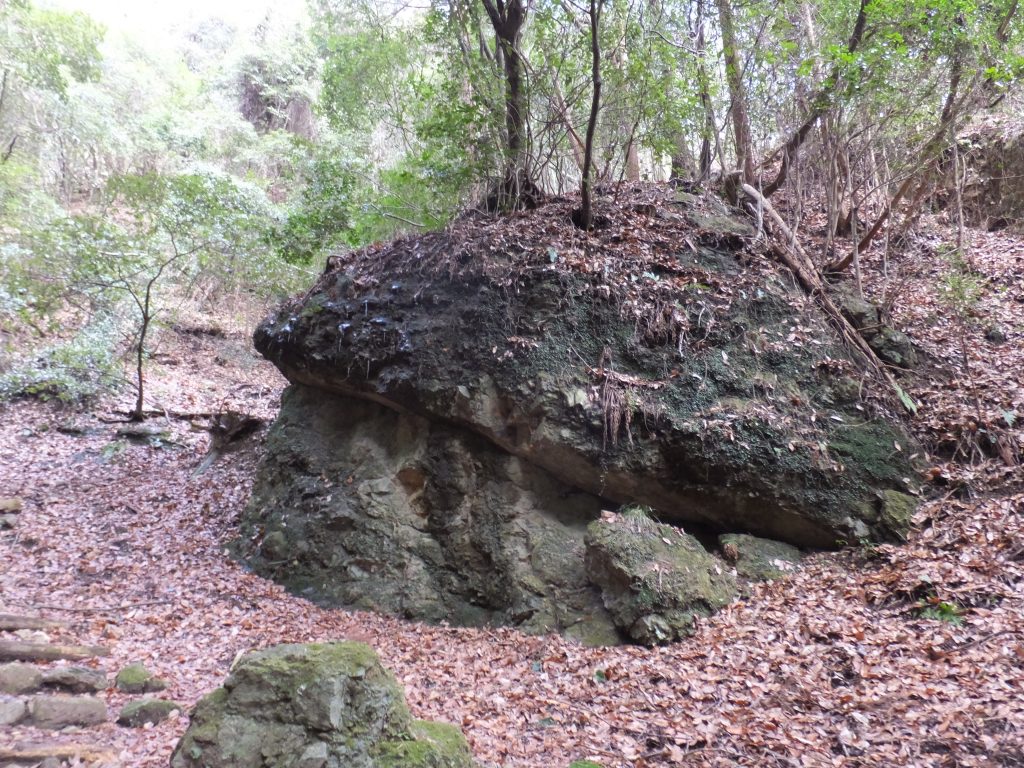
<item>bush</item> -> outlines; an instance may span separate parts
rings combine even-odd
[[[6,371],[0,373],[0,400],[21,397],[35,397],[46,400],[55,399],[68,403],[77,403],[89,400],[112,388],[121,377],[117,349],[120,336],[117,319],[113,314],[97,318],[82,328],[70,339],[53,344],[32,355],[13,360]]]

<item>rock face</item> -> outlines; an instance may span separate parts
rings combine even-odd
[[[582,563],[586,524],[599,515],[602,500],[555,480],[550,474],[497,449],[478,436],[370,402],[329,397],[305,386],[286,392],[283,410],[267,441],[268,454],[251,508],[271,513],[259,553],[270,570],[295,590],[344,604],[433,621],[450,620],[461,624],[516,623],[539,631],[572,627],[583,636],[616,637],[609,617],[575,561]]]
[[[514,219],[468,218],[446,232],[395,243],[332,263],[307,296],[287,304],[256,331],[255,344],[290,380],[235,550],[255,568],[315,598],[431,620],[515,623],[530,629],[559,628],[593,639],[624,623],[610,614],[584,563],[586,531],[604,509],[636,504],[652,507],[660,521],[712,533],[745,532],[813,548],[901,533],[906,524],[885,513],[887,494],[906,496],[911,469],[891,445],[910,443],[900,428],[861,402],[860,369],[848,360],[826,321],[770,261],[748,248],[740,233],[750,230],[715,202],[690,196],[682,202],[652,191],[653,200],[607,211],[608,226],[581,241],[569,222],[570,202],[554,203]]]
[[[246,655],[221,687],[201,700],[192,713],[190,725],[171,757],[171,768],[416,768],[470,768],[474,765],[464,738],[455,726],[411,720],[402,691],[369,647],[355,642],[315,645],[282,645]]]

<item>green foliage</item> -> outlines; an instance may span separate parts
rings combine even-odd
[[[268,234],[268,240],[287,263],[308,265],[322,254],[341,244],[352,244],[353,237],[351,231],[358,187],[357,170],[354,162],[328,152],[315,152],[304,172],[305,177],[298,198],[288,209],[276,228]]]
[[[98,47],[104,33],[103,27],[81,12],[67,12],[37,8],[27,3],[8,3],[0,5],[0,68],[19,77],[27,85],[55,92],[62,97],[66,96],[70,81],[96,80],[99,76],[101,58]]]
[[[964,611],[960,606],[952,602],[942,601],[937,598],[930,598],[929,600],[918,603],[917,610],[918,616],[925,619],[939,621],[956,626],[962,625],[964,621],[963,617]]]
[[[0,399],[28,396],[74,403],[87,400],[110,388],[120,377],[120,367],[117,352],[121,335],[117,316],[113,313],[103,313],[95,318],[66,341],[58,341],[28,356],[15,358],[8,363],[7,370],[0,374]]]

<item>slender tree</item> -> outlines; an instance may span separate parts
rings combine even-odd
[[[576,222],[579,227],[585,230],[591,229],[593,225],[593,213],[591,179],[593,159],[594,140],[601,100],[602,81],[601,76],[601,52],[599,32],[603,0],[590,0],[588,13],[590,30],[592,96],[587,127],[581,183],[581,207],[578,213]]]
[[[538,191],[529,174],[526,158],[528,102],[524,79],[525,63],[521,47],[523,31],[528,17],[528,0],[481,0],[496,35],[496,53],[504,72],[505,84],[505,97],[506,163],[503,181],[496,195],[497,207],[519,208],[528,207]]]

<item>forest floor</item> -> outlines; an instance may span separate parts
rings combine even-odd
[[[192,419],[154,417],[167,434],[141,443],[118,435],[115,409],[130,405],[130,393],[84,413],[35,402],[10,403],[0,411],[0,494],[25,500],[17,528],[0,534],[0,612],[43,614],[69,622],[67,628],[47,631],[51,640],[109,646],[111,655],[91,663],[110,674],[138,661],[171,683],[163,695],[189,706],[221,683],[239,653],[274,643],[353,639],[370,643],[403,685],[415,716],[460,724],[484,766],[563,766],[585,757],[607,766],[1024,766],[1024,471],[1017,465],[1024,411],[1024,237],[974,232],[973,267],[983,293],[960,318],[940,290],[949,267],[924,240],[885,268],[868,258],[864,271],[869,294],[893,296],[896,324],[909,332],[926,359],[907,387],[923,408],[910,425],[927,449],[927,495],[908,541],[901,545],[863,545],[810,556],[794,576],[757,588],[753,595],[703,622],[691,639],[665,648],[585,648],[559,637],[527,636],[509,629],[469,629],[420,625],[373,614],[320,608],[249,572],[225,555],[259,460],[260,437],[250,439],[196,475],[211,442],[199,415],[231,408],[271,420],[284,380],[254,355],[247,334],[164,333],[151,366],[151,402]],[[128,697],[111,688],[105,694],[111,721],[89,730],[51,734],[18,725],[0,732],[0,745],[44,741],[86,742],[113,749],[124,768],[163,766],[188,722],[184,715],[145,729],[119,728],[112,719]]]

